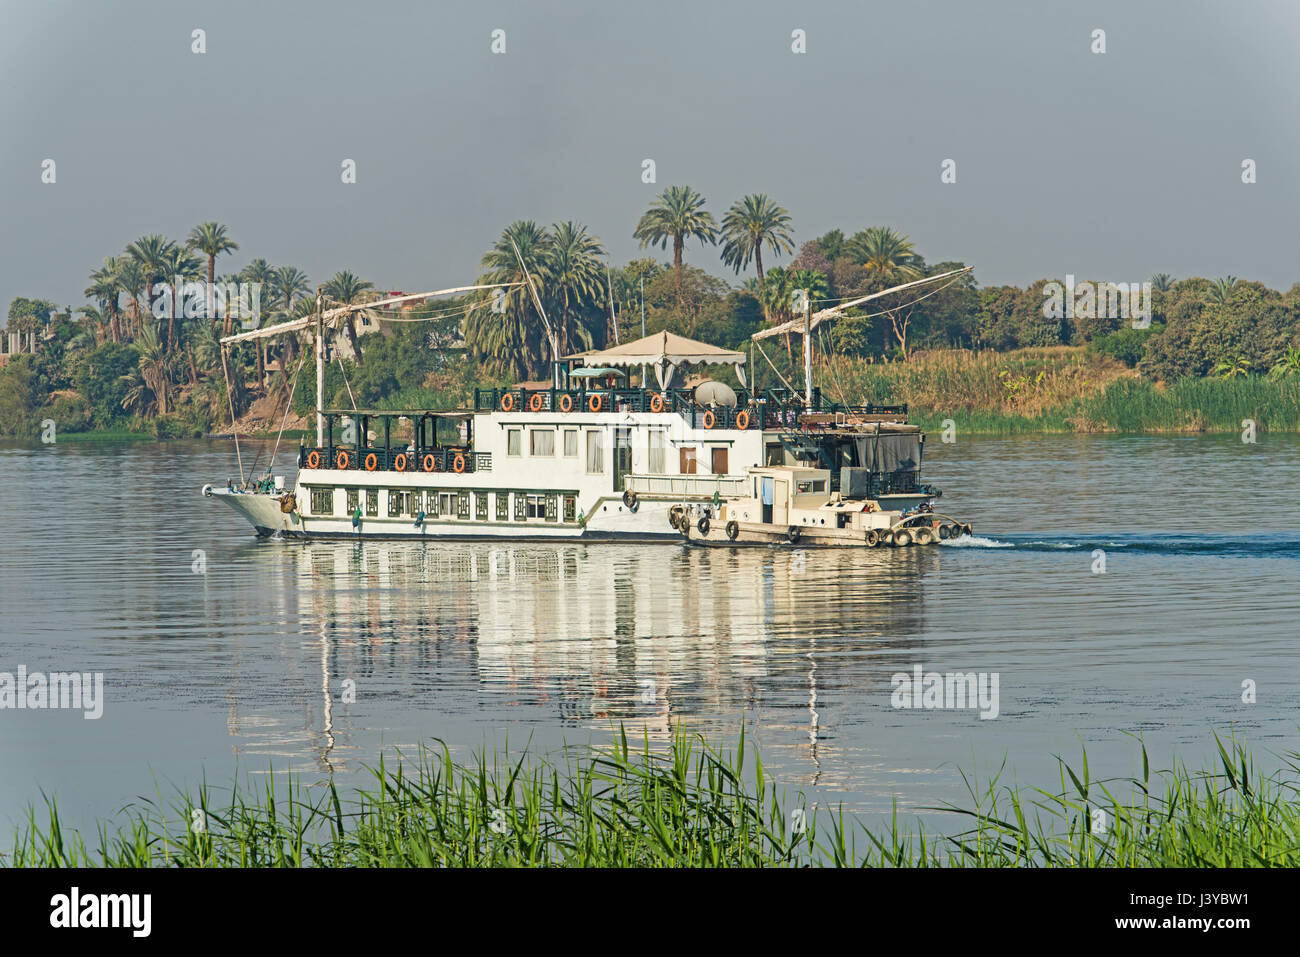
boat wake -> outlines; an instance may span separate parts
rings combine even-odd
[[[1287,558],[1300,560],[1300,533],[1262,530],[1256,535],[1181,534],[1081,536],[1000,536],[996,538],[976,535],[947,540],[941,543],[944,548],[1009,549],[1029,552],[1123,550],[1125,554],[1198,555],[1217,557]]]

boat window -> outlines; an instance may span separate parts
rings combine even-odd
[[[782,445],[778,442],[769,444],[766,447],[764,464],[767,466],[779,466],[784,464],[784,454]]]
[[[458,519],[468,520],[470,517],[470,493],[466,491],[457,492],[456,511],[456,515]]]
[[[379,512],[379,496],[377,488],[371,488],[366,490],[366,515],[373,517],[378,516]]]
[[[354,488],[346,490],[347,514],[350,516],[356,514],[359,506],[359,489]]]
[[[526,521],[527,516],[526,505],[526,496],[520,493],[516,492],[514,496],[514,501],[515,505],[514,514],[515,521],[520,522]]]
[[[797,493],[806,493],[812,491],[812,481],[801,481],[797,483]]]
[[[455,502],[455,493],[449,492],[439,492],[438,514],[449,518],[455,515],[456,511]]]
[[[388,517],[399,517],[406,511],[404,499],[405,499],[405,493],[391,488],[388,492]]]
[[[495,492],[496,506],[496,520],[504,522],[509,520],[509,492]]]
[[[535,456],[554,456],[554,430],[550,429],[538,430],[530,430],[530,455]]]
[[[542,519],[546,517],[545,512],[546,508],[545,504],[546,496],[540,495],[527,495],[527,519]]]
[[[587,459],[586,472],[591,473],[604,473],[603,440],[603,430],[591,430],[586,433]]]
[[[324,489],[311,489],[311,499],[312,513],[315,515],[333,515],[333,488],[326,488]]]
[[[812,485],[812,490],[814,493],[826,491],[826,484],[825,480],[813,480]]]
[[[564,430],[563,453],[565,457],[577,457],[578,453],[578,430]]]
[[[548,494],[545,498],[545,518],[547,521],[554,522],[558,520],[558,495],[554,494]]]
[[[563,501],[563,520],[566,522],[574,522],[576,519],[576,496],[572,495],[565,495]]]
[[[485,491],[475,492],[475,498],[476,518],[479,520],[487,520],[489,515],[489,493]]]
[[[648,472],[652,474],[666,474],[666,432],[661,429],[651,429],[649,433],[648,464]]]
[[[521,429],[507,429],[507,452],[508,456],[521,456]]]

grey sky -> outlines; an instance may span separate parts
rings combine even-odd
[[[233,272],[254,257],[302,266],[316,283],[347,267],[386,289],[424,290],[472,280],[482,253],[512,219],[579,220],[605,241],[617,264],[641,253],[630,233],[649,200],[668,184],[700,189],[717,217],[744,192],[763,191],[791,211],[799,243],[830,229],[890,224],[911,236],[927,260],[965,259],[981,283],[1020,282],[1054,274],[1133,282],[1157,272],[1254,278],[1285,289],[1300,278],[1295,252],[1300,206],[1297,183],[1300,2],[909,3],[645,2],[640,3],[138,2],[0,2],[0,300],[22,295],[78,304],[90,270],[141,234],[160,231],[178,240],[203,219],[224,222],[242,249],[219,261],[218,272]],[[686,260],[735,281],[715,251],[691,243]],[[492,29],[506,30],[507,54],[489,52]],[[1090,53],[1092,29],[1105,29],[1108,53]],[[339,182],[344,158],[357,161],[357,184]],[[1258,183],[1242,185],[1241,161],[1257,161]],[[206,30],[207,54],[189,52],[194,28]],[[957,162],[957,184],[939,182],[944,158]],[[41,184],[43,159],[57,162],[57,184]],[[791,53],[791,30],[807,33],[807,54]],[[657,184],[641,183],[642,159],[657,163]]]

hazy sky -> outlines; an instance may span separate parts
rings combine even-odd
[[[831,229],[890,224],[911,236],[927,260],[964,259],[984,284],[1066,275],[1131,282],[1157,273],[1254,278],[1284,289],[1300,279],[1295,242],[1300,231],[1300,2],[966,2],[511,2],[67,2],[0,0],[0,301],[23,295],[80,305],[89,272],[135,237],[157,231],[180,240],[203,219],[224,222],[241,249],[219,261],[218,273],[234,272],[254,256],[306,269],[315,283],[346,267],[388,289],[415,291],[470,282],[483,252],[513,219],[579,220],[604,240],[617,264],[642,253],[630,234],[649,200],[669,184],[695,186],[718,218],[742,193],[765,192],[791,212],[799,243]],[[713,250],[691,243],[686,260],[737,282]],[[940,183],[941,162],[956,160],[957,183]],[[1241,163],[1256,160],[1258,183],[1242,184]],[[356,160],[357,183],[341,183],[343,160]],[[506,31],[506,54],[491,53],[491,32]],[[191,53],[194,29],[206,30],[206,54]],[[1091,53],[1093,29],[1105,29],[1106,53]],[[645,158],[656,161],[657,183],[640,180]],[[795,29],[806,30],[806,54],[790,50]],[[46,158],[56,160],[56,183],[40,182]]]

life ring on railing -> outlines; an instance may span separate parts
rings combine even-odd
[[[750,421],[750,417],[748,411],[742,410],[736,414],[735,422],[736,428],[743,431],[748,429]]]
[[[654,413],[660,413],[664,411],[664,400],[662,394],[656,393],[651,397],[650,404],[650,410]]]
[[[541,393],[535,393],[530,397],[528,405],[530,411],[537,412],[541,410],[543,405],[544,400]]]
[[[430,472],[434,471],[436,462],[435,456],[431,453],[426,453],[422,459],[422,467],[425,472]]]
[[[589,408],[591,412],[598,412],[601,410],[603,403],[603,397],[598,393],[590,396],[588,403]]]
[[[405,453],[399,453],[394,460],[394,467],[398,472],[402,472],[406,471],[407,465],[407,458]]]
[[[559,400],[559,404],[561,411],[567,413],[571,411],[573,407],[573,400],[571,395],[564,393]]]
[[[336,454],[335,463],[336,468],[342,470],[349,468],[350,462],[350,458],[347,452],[343,450],[339,450]]]
[[[511,393],[507,393],[502,396],[500,404],[502,412],[509,412],[513,410],[515,403],[514,395]]]
[[[459,474],[464,472],[466,467],[466,461],[464,455],[458,453],[453,460],[453,471]]]
[[[306,459],[308,468],[317,469],[320,467],[321,457],[319,450],[314,449],[309,452]]]
[[[710,410],[706,410],[703,416],[702,422],[703,426],[706,430],[711,429],[714,427],[716,420],[714,413]]]
[[[371,451],[366,457],[364,461],[365,469],[368,471],[373,471],[377,468],[378,462],[377,455]]]

